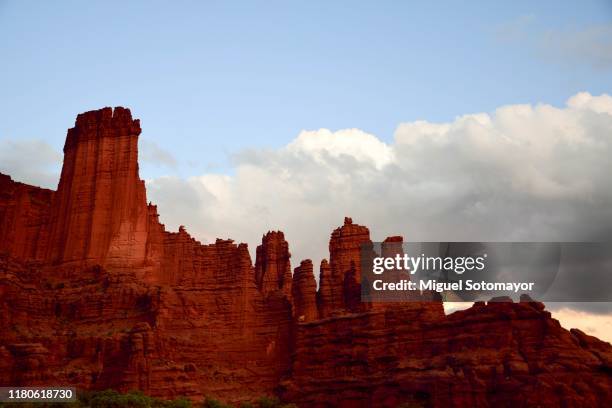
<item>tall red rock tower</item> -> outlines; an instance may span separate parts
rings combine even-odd
[[[318,319],[318,313],[316,299],[316,291],[317,287],[313,271],[313,265],[311,259],[306,259],[301,262],[299,266],[295,268],[293,276],[292,291],[292,297],[294,317],[301,321],[312,321]]]
[[[333,304],[333,297],[332,293],[334,290],[332,283],[331,269],[327,260],[328,259],[323,259],[320,264],[319,283],[319,288],[316,294],[316,302],[320,317],[323,318],[330,316],[333,310],[332,308]]]
[[[148,215],[144,182],[139,177],[137,158],[138,154],[138,137],[141,132],[139,120],[133,120],[129,110],[121,107],[115,107],[79,114],[74,127],[69,129],[64,148],[64,161],[59,186],[52,206],[48,248],[42,249],[44,259],[56,264],[77,262],[94,263],[118,267],[140,266],[145,259],[148,222]]]
[[[354,299],[355,293],[346,293],[348,287],[352,289],[361,282],[361,266],[360,251],[363,244],[371,243],[368,227],[354,224],[351,218],[345,217],[343,226],[334,230],[331,236],[329,244],[331,274],[329,274],[329,283],[331,287],[331,305],[327,305],[333,310],[342,309],[346,309],[347,305],[347,296]],[[322,276],[322,287],[324,277]]]
[[[291,292],[291,282],[292,278],[290,260],[291,255],[289,251],[288,243],[285,239],[283,232],[279,231],[270,231],[262,237],[262,244],[256,248],[255,279],[259,289],[265,294],[280,290],[283,293],[290,296]]]

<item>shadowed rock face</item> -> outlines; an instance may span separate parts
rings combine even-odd
[[[257,247],[256,251],[255,278],[259,289],[265,294],[279,290],[288,295],[291,293],[291,281],[292,277],[291,272],[289,245],[281,231],[271,231],[262,237],[262,244]]]
[[[364,305],[358,300],[361,276],[359,253],[361,244],[370,242],[369,230],[348,219],[330,235],[330,260],[321,262],[318,292],[311,260],[302,261],[291,276],[289,245],[280,231],[265,234],[253,265],[246,245],[223,239],[203,246],[183,228],[169,233],[159,221],[156,205],[147,204],[145,186],[138,173],[137,150],[140,125],[125,108],[105,109],[80,114],[66,139],[64,164],[57,192],[15,182],[5,175],[0,175],[0,386],[69,384],[86,389],[140,389],[151,395],[170,398],[184,395],[198,400],[207,394],[229,401],[242,401],[271,393],[304,406],[395,406],[405,403],[421,406],[602,406],[612,398],[612,346],[577,330],[567,331],[538,303],[526,298],[520,303],[476,303],[472,308],[446,316],[440,302]],[[401,243],[401,236],[387,241]]]
[[[300,322],[317,320],[319,313],[317,309],[316,298],[316,283],[313,271],[312,261],[308,259],[301,262],[300,266],[294,269],[292,288],[292,298],[294,317]]]

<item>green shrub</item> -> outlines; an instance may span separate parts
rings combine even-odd
[[[211,397],[207,396],[207,398],[206,396],[202,405],[203,408],[232,408],[231,405],[228,405],[221,402]]]
[[[257,404],[259,408],[279,408],[280,406],[280,402],[277,397],[273,397],[263,396],[265,397],[261,397],[257,400]]]
[[[90,401],[90,408],[122,408],[126,407],[131,408],[150,408],[153,402],[152,398],[145,395],[140,391],[133,391],[126,394],[121,394],[113,390],[107,390],[94,394]]]
[[[146,395],[141,391],[131,391],[127,393],[120,393],[114,390],[109,389],[104,391],[79,391],[77,394],[77,400],[69,403],[0,403],[0,408],[193,408],[235,408],[234,405],[224,403],[208,395],[201,404],[194,405],[191,401],[185,398],[178,398],[174,400],[165,400],[151,397]],[[235,406],[241,408],[297,408],[296,404],[283,404],[277,397],[263,396],[258,399],[254,402],[243,402]]]
[[[63,408],[119,408],[192,408],[192,402],[184,398],[180,398],[168,401],[156,398],[150,397],[139,391],[134,391],[124,394],[119,393],[113,390],[107,390],[99,392],[79,392],[77,401],[67,406],[63,404]],[[36,408],[42,408],[39,404]]]
[[[189,400],[184,398],[179,398],[171,401],[166,401],[166,403],[165,407],[168,408],[191,408],[193,403]]]

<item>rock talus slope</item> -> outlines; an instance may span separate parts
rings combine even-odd
[[[155,396],[171,398],[183,395],[197,400],[208,394],[233,403],[272,393],[301,406],[457,406],[603,406],[612,399],[612,346],[577,330],[566,331],[539,303],[526,299],[520,303],[495,302],[479,303],[468,309],[445,316],[441,302],[416,302],[369,304],[360,302],[361,269],[359,247],[370,242],[369,230],[348,218],[330,235],[330,259],[321,261],[318,291],[311,260],[301,261],[292,274],[289,245],[280,230],[264,234],[253,264],[246,245],[219,239],[211,244],[201,244],[183,228],[169,233],[160,222],[156,206],[147,202],[145,186],[138,173],[138,139],[141,128],[128,109],[117,107],[82,113],[68,133],[64,149],[64,163],[57,192],[15,182],[8,175],[0,175],[0,386],[71,384],[84,389],[138,389]],[[401,237],[390,237],[387,242],[401,243]]]

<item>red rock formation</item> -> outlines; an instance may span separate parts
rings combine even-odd
[[[332,284],[331,269],[327,260],[323,259],[320,264],[319,285],[319,289],[316,296],[318,310],[320,319],[330,316],[333,310],[332,291]]]
[[[382,249],[381,256],[384,257],[392,257],[398,254],[402,255],[404,253],[402,245],[403,243],[403,236],[391,236],[393,237],[388,237],[382,242],[381,251]]]
[[[0,252],[5,252],[19,259],[31,260],[36,258],[36,251],[38,247],[47,247],[47,238],[43,226],[47,225],[52,201],[54,195],[53,191],[27,185],[13,181],[9,176],[0,173]]]
[[[329,308],[333,311],[340,311],[355,308],[354,299],[361,296],[357,285],[361,284],[361,269],[360,252],[362,244],[371,244],[368,228],[353,223],[351,218],[346,217],[344,220],[344,225],[334,230],[331,236],[329,244],[330,260],[330,266],[331,270],[329,282],[330,288],[330,301]],[[347,305],[347,301],[352,303]]]
[[[356,273],[356,281],[360,282],[361,271],[360,258],[360,250],[362,245],[371,243],[368,228],[360,225],[354,224],[351,218],[345,217],[343,226],[336,229],[332,232],[329,244],[330,260],[330,264],[332,271],[332,276],[341,281],[344,273],[350,270],[354,264]]]
[[[114,267],[126,267],[141,266],[145,259],[148,226],[145,187],[138,174],[138,136],[141,131],[139,121],[133,120],[129,110],[119,107],[113,109],[107,108],[78,115],[74,129],[69,129],[64,149],[64,163],[58,188],[51,213],[49,228],[49,247],[43,249],[45,261],[53,263],[80,262],[100,263]]]
[[[256,281],[259,289],[266,294],[275,291],[280,291],[288,295],[291,293],[291,271],[289,247],[282,231],[270,231],[262,237],[262,244],[257,247],[256,252],[256,258],[255,271]]]
[[[293,276],[292,289],[292,300],[294,317],[299,321],[312,321],[318,318],[318,312],[316,300],[316,283],[313,271],[312,261],[308,259],[302,261],[299,267],[295,268]]]
[[[0,385],[72,385],[86,389],[140,389],[155,396],[171,398],[183,395],[197,400],[208,394],[229,401],[249,400],[264,394],[276,393],[303,406],[395,406],[402,403],[425,406],[602,406],[611,399],[612,346],[579,331],[562,329],[541,304],[525,298],[519,303],[497,302],[475,304],[471,309],[445,316],[440,302],[388,304],[378,307],[359,302],[361,277],[360,245],[370,243],[369,230],[346,219],[344,225],[333,232],[329,244],[331,262],[321,261],[319,291],[315,285],[311,261],[303,261],[291,278],[289,247],[281,231],[264,235],[253,267],[246,245],[223,239],[204,246],[181,227],[178,232],[168,232],[160,222],[156,206],[147,203],[144,185],[138,174],[137,143],[140,127],[126,108],[107,108],[79,115],[66,140],[64,166],[57,192],[25,185],[0,174]],[[384,251],[401,251],[401,237],[388,238]]]
[[[298,406],[379,407],[413,406],[452,407],[499,406],[606,406],[612,394],[610,367],[611,347],[595,339],[592,344],[576,331],[568,332],[539,305],[532,303],[477,303],[470,309],[445,316],[440,303],[402,303],[381,311],[341,316],[298,325],[292,375],[283,382],[281,387],[285,399],[297,402]]]
[[[140,126],[127,109],[105,109],[79,115],[66,140],[64,165],[58,192],[53,192],[13,182],[6,176],[0,177],[0,250],[5,254],[0,266],[0,304],[2,329],[0,333],[0,350],[6,357],[0,379],[0,384],[25,384],[71,383],[80,387],[99,389],[113,387],[123,390],[139,388],[158,396],[188,395],[198,397],[208,394],[235,400],[270,393],[288,368],[291,325],[291,305],[287,295],[291,281],[288,246],[281,233],[270,233],[264,241],[261,262],[270,282],[278,270],[278,288],[286,292],[270,293],[258,289],[247,245],[221,239],[210,245],[201,245],[182,226],[177,233],[167,232],[159,220],[156,206],[147,203],[144,185],[138,174],[137,145]],[[40,264],[26,265],[25,260],[37,260]]]

